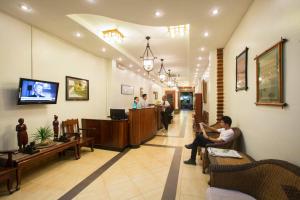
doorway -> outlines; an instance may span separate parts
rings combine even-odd
[[[180,95],[180,105],[181,109],[189,110],[193,110],[193,93],[191,92],[181,92]]]

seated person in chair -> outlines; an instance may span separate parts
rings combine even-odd
[[[212,128],[201,122],[200,126],[202,133],[198,134],[192,143],[184,146],[188,149],[192,149],[191,156],[191,158],[183,162],[186,164],[196,165],[196,161],[197,147],[200,146],[205,148],[206,144],[215,143],[227,142],[228,141],[234,136],[234,132],[231,128],[231,124],[232,122],[231,118],[227,116],[223,116],[221,120],[221,127],[223,128],[218,129]],[[213,138],[208,136],[204,128],[205,125],[209,130],[216,132],[219,132],[220,134],[218,138]]]

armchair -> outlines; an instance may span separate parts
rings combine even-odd
[[[240,146],[240,137],[242,134],[240,129],[236,127],[233,128],[234,134],[233,138],[229,141],[221,143],[218,143],[208,144],[201,150],[202,166],[203,167],[202,172],[205,173],[205,171],[208,167],[209,163],[208,155],[208,151],[207,148],[210,147],[226,149],[230,149],[239,150]],[[210,137],[218,137],[219,135],[219,133],[212,132],[214,133],[208,133]]]
[[[210,187],[207,191],[207,199],[211,200],[216,199],[220,199],[220,195],[225,196],[229,199],[237,199],[237,196],[243,195],[247,198],[242,199],[253,199],[252,197],[257,199],[270,200],[280,199],[281,200],[296,200],[300,199],[300,167],[287,162],[286,161],[269,159],[271,160],[266,160],[256,161],[248,164],[240,165],[211,165],[209,170],[211,174]]]
[[[85,129],[79,128],[79,124],[78,119],[68,119],[64,121],[62,121],[62,131],[65,136],[69,138],[74,137],[77,139],[78,151],[78,157],[80,157],[80,148],[84,146],[88,146],[90,147],[92,152],[94,151],[93,146],[94,148],[95,138],[93,135],[93,131],[91,131],[96,129]]]
[[[5,166],[0,166],[0,182],[2,181],[6,181],[7,189],[10,194],[14,192],[16,190],[12,189],[12,185],[14,178],[14,176],[15,178],[17,173],[17,169],[18,168],[14,167],[13,168],[12,155],[16,150],[12,150],[10,151],[0,151],[1,154],[7,154],[8,156]]]

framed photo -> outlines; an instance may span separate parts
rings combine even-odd
[[[121,94],[126,95],[133,95],[134,93],[134,87],[129,85],[126,85],[122,84],[121,87]]]
[[[140,97],[142,97],[143,93],[143,88],[141,86],[140,91]]]
[[[284,103],[283,90],[283,46],[287,39],[281,39],[281,41],[265,51],[261,54],[255,58],[256,62],[256,80],[257,92],[256,105],[278,106],[282,107],[288,105]]]
[[[247,68],[248,52],[248,48],[246,47],[244,51],[239,54],[236,58],[236,91],[245,90],[249,89],[248,88],[247,81]]]
[[[158,92],[154,91],[153,93],[154,95],[154,99],[157,100],[158,98]]]
[[[74,101],[81,100],[89,100],[89,80],[78,78],[74,77],[66,76],[66,100]]]

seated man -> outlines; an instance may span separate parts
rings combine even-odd
[[[191,156],[192,157],[188,160],[183,162],[186,164],[196,165],[196,161],[197,147],[200,146],[204,147],[207,145],[205,144],[216,143],[226,142],[228,141],[234,136],[234,132],[231,128],[231,124],[232,122],[231,118],[227,116],[223,116],[221,120],[221,129],[216,129],[208,126],[203,123],[200,123],[200,127],[202,131],[203,134],[199,133],[191,144],[184,146],[188,149],[192,149]],[[215,132],[219,132],[220,134],[218,138],[213,138],[208,136],[204,128],[204,126],[206,126],[208,130],[209,129]]]

